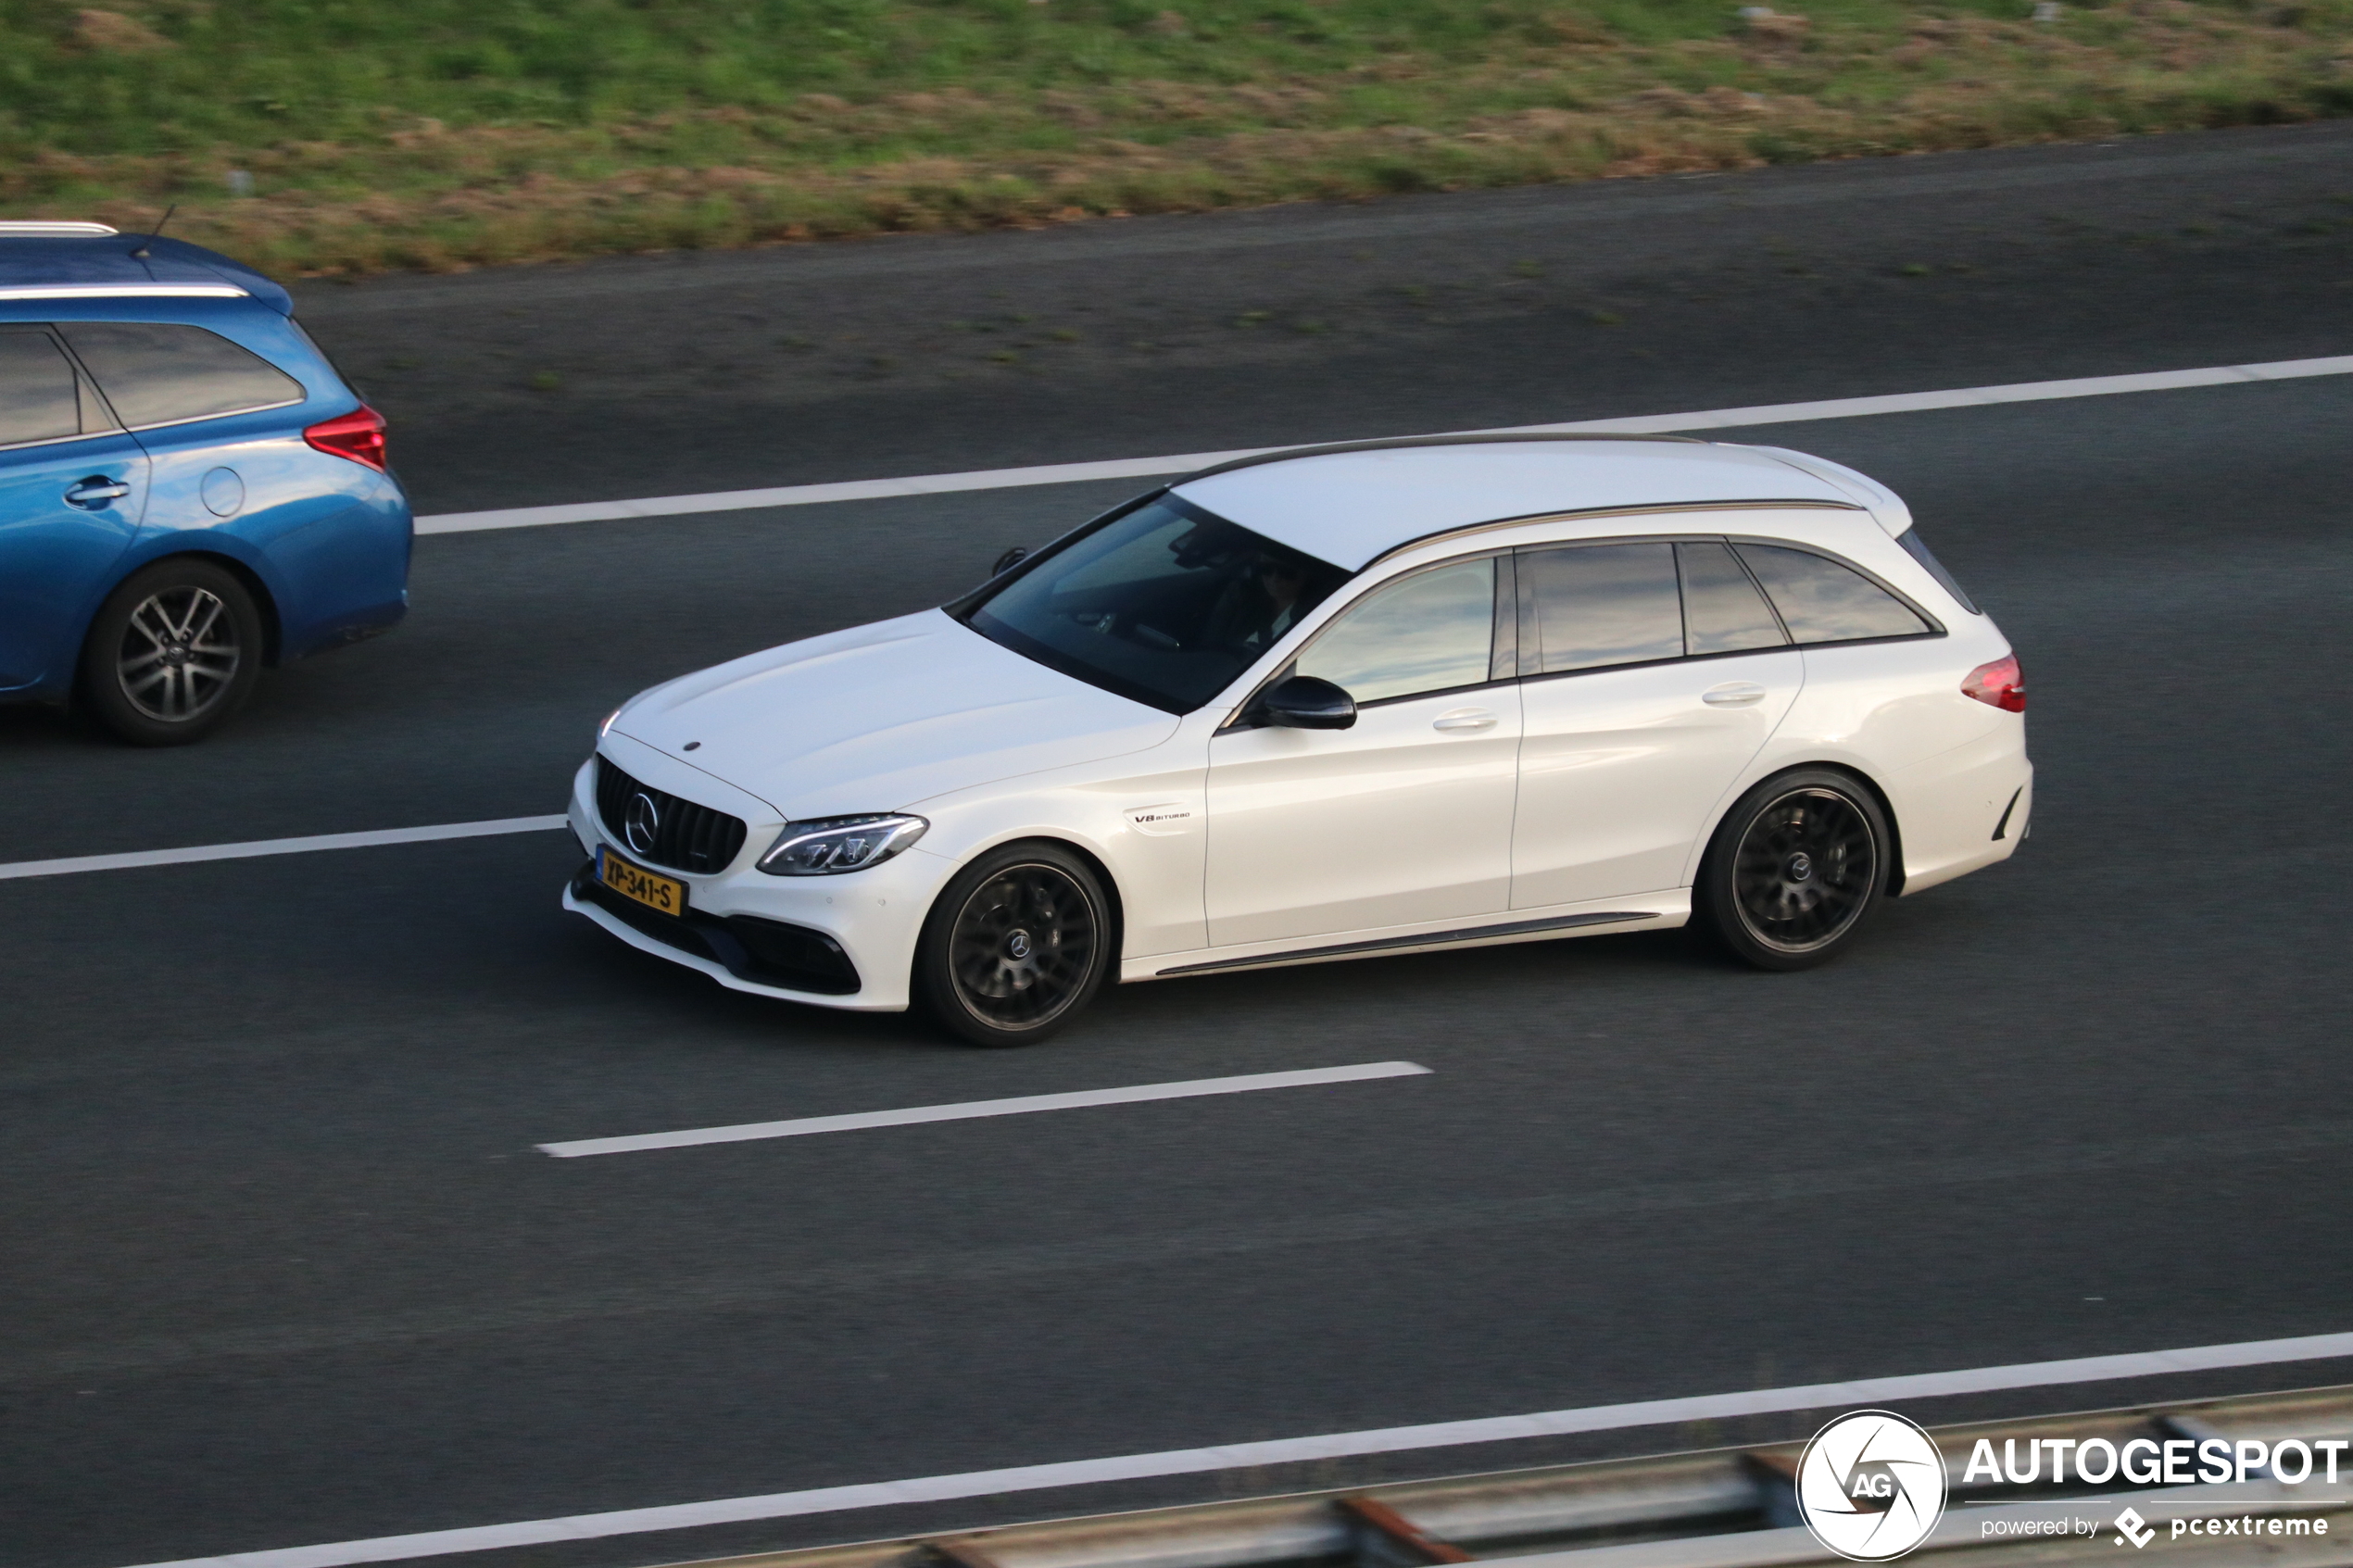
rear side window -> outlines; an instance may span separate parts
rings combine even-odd
[[[1938,583],[1965,609],[1973,615],[1982,613],[1931,550],[1915,526],[1900,536],[1898,542]]]
[[[1517,559],[1523,674],[1555,672],[1678,658],[1686,650],[1674,545],[1662,542],[1568,547],[1525,552]]]
[[[1344,689],[1358,704],[1483,684],[1490,679],[1494,624],[1494,560],[1491,558],[1438,568],[1376,590],[1340,614],[1297,660],[1295,673],[1325,679]]]
[[[76,375],[69,361],[44,332],[0,330],[0,446],[75,436],[82,432]]]
[[[127,426],[139,429],[300,402],[305,395],[300,383],[251,352],[206,329],[179,324],[94,322],[61,325],[60,329]]]
[[[1781,646],[1788,641],[1772,609],[1728,546],[1711,542],[1692,542],[1675,546],[1682,576],[1687,652],[1695,656]]]
[[[1849,567],[1807,551],[1743,543],[1736,550],[1766,588],[1793,639],[1802,645],[1919,635],[1932,630],[1916,611]]]

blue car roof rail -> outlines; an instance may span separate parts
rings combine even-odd
[[[0,301],[120,297],[256,298],[282,316],[293,315],[293,301],[285,289],[256,270],[211,250],[169,237],[123,234],[102,223],[62,220],[0,220]]]
[[[52,238],[85,237],[104,237],[120,232],[112,226],[94,221],[35,220],[0,220],[0,236]]]

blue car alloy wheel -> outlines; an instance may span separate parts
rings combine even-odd
[[[136,573],[115,591],[94,617],[82,663],[84,698],[95,718],[124,739],[148,746],[183,745],[198,740],[234,715],[251,696],[261,664],[261,622],[250,593],[233,573],[208,560],[182,557],[162,560]]]

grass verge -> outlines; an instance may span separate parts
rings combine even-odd
[[[880,232],[1039,225],[1080,218],[1658,173],[2353,114],[2353,0],[2127,0],[2094,6],[2007,0],[1807,0],[1804,16],[1683,0],[416,0],[393,8],[349,0],[121,0],[117,9],[0,0],[0,217],[98,217],[134,229],[178,202],[174,231],[286,275],[469,267],[618,252],[739,245]]]

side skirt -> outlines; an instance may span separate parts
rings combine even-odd
[[[1124,976],[1128,979],[1178,977],[1264,967],[1326,961],[1441,948],[1495,945],[1537,940],[1572,934],[1600,934],[1599,928],[1668,928],[1685,923],[1690,916],[1684,896],[1678,894],[1672,902],[1685,907],[1645,910],[1615,910],[1569,913],[1445,930],[1405,934],[1299,948],[1241,955],[1164,966]]]

